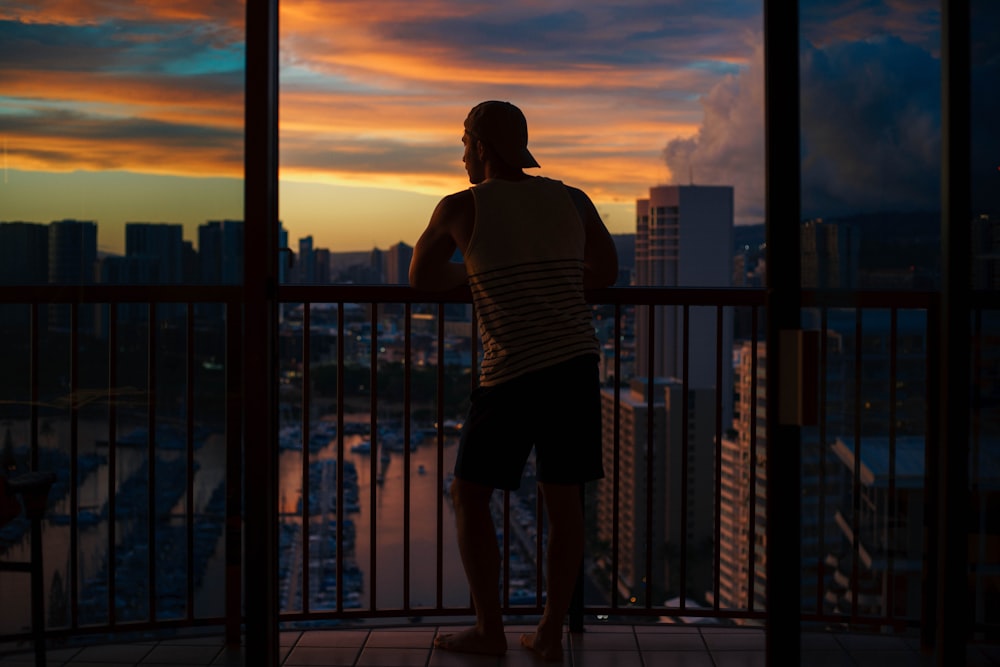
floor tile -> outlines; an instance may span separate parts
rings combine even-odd
[[[845,634],[838,634],[837,638],[844,647],[851,651],[900,651],[909,650],[903,639],[899,636],[883,635]]]
[[[210,665],[223,650],[223,646],[192,646],[172,644],[162,644],[155,647],[145,656],[140,664],[149,665],[173,663],[193,665]]]
[[[749,631],[739,631],[730,633],[710,632],[701,632],[703,637],[710,651],[715,652],[729,651],[766,650],[766,637],[763,632]]]
[[[574,652],[572,658],[573,667],[643,667],[643,663],[638,652],[598,650],[590,650],[579,652]]]
[[[315,630],[304,632],[295,645],[296,648],[301,647],[362,647],[369,637],[369,630]]]
[[[429,648],[424,649],[404,648],[366,648],[362,651],[355,664],[359,667],[424,667],[427,663],[430,652]]]
[[[707,652],[689,651],[642,651],[642,659],[647,667],[656,666],[683,667],[714,667],[714,663],[711,657]]]
[[[699,633],[663,633],[659,634],[645,633],[637,633],[636,638],[640,650],[644,653],[648,651],[669,651],[673,652],[688,651],[698,651],[707,652],[707,648],[704,640]]]
[[[73,659],[73,664],[86,663],[94,663],[107,665],[122,664],[136,665],[156,647],[148,644],[122,644],[118,645],[105,645],[84,647]]]
[[[800,659],[799,664],[811,667],[855,667],[855,663],[852,657],[845,651],[836,649],[824,650],[819,650],[805,649],[800,652]]]
[[[418,648],[431,649],[436,632],[433,630],[407,631],[394,630],[373,630],[364,646],[366,650],[370,648]]]
[[[764,650],[756,651],[746,651],[735,650],[712,653],[712,657],[715,667],[766,667],[766,654]],[[794,657],[791,662],[794,664]]]
[[[439,649],[433,649],[428,662],[428,667],[506,667],[505,658],[489,656],[481,656],[451,652]]]
[[[283,663],[284,667],[310,667],[314,666],[331,667],[353,667],[361,649],[357,647],[331,647],[295,646]]]
[[[569,638],[573,651],[606,650],[629,651],[636,651],[638,647],[636,637],[632,632],[621,633],[571,634]]]

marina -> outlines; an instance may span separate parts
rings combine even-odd
[[[334,421],[321,418],[310,430],[305,456],[309,493],[302,495],[303,457],[301,427],[285,424],[280,430],[280,601],[282,612],[301,611],[307,579],[310,610],[412,607],[434,606],[439,594],[445,606],[468,606],[469,595],[455,541],[454,515],[449,493],[460,425],[450,421],[439,442],[435,427],[413,425],[408,440],[400,428],[382,424],[373,434],[367,423],[346,421],[340,438]],[[191,538],[195,616],[220,613],[224,594],[225,440],[220,433],[201,432],[194,450],[192,526],[188,528],[186,448],[158,434],[153,478],[155,521],[152,531],[148,522],[150,478],[148,448],[143,428],[123,429],[129,444],[117,446],[114,518],[109,517],[107,438],[99,435],[100,425],[82,425],[77,467],[78,480],[75,522],[69,513],[68,456],[62,449],[43,447],[43,462],[60,472],[44,524],[47,609],[51,623],[65,622],[69,611],[70,565],[67,561],[71,531],[75,525],[80,556],[76,566],[79,623],[105,623],[112,603],[119,622],[149,619],[151,554],[156,618],[178,618],[187,615],[188,585],[187,539]],[[511,564],[510,601],[514,604],[535,604],[534,527],[522,527],[525,504],[534,507],[533,481],[511,496]],[[27,556],[26,527],[14,528],[16,521],[4,527],[0,545],[13,560]],[[110,573],[107,539],[110,519],[114,521],[114,599],[109,601]],[[0,611],[0,624],[16,629],[22,621],[15,609]],[[494,506],[495,521],[502,540],[503,498],[498,492]],[[4,588],[17,595],[24,582],[0,574]],[[303,577],[303,539],[308,543],[308,577]],[[445,576],[438,582],[438,524],[442,532],[440,572]],[[337,450],[345,452],[342,464],[337,461]]]

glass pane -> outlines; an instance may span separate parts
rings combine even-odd
[[[761,285],[764,202],[762,14],[760,3],[689,8],[650,0],[575,3],[554,7],[529,3],[347,1],[320,5],[283,0],[281,27],[280,219],[289,256],[283,282],[301,284],[406,284],[411,251],[441,196],[469,187],[463,164],[462,123],[472,105],[487,99],[511,100],[528,119],[531,151],[543,167],[529,172],[559,179],[586,190],[615,239],[621,268],[618,284],[689,288]],[[712,557],[717,496],[712,481],[720,438],[733,423],[733,353],[735,329],[750,337],[752,309],[701,305],[685,310],[682,301],[655,309],[655,330],[649,332],[646,304],[595,304],[595,329],[607,353],[602,378],[629,400],[632,380],[645,381],[652,361],[656,427],[621,437],[636,479],[643,493],[624,497],[615,520],[629,523],[629,543],[616,545],[642,561],[619,562],[597,524],[589,528],[601,567],[588,591],[588,604],[661,605],[666,599],[688,594],[691,603],[707,604],[716,574]],[[400,417],[394,392],[403,325],[398,307],[378,307],[380,331],[348,322],[342,338],[347,419],[371,422],[367,401],[374,395],[379,426],[391,426]],[[413,304],[412,391],[434,385],[422,372],[445,364],[443,421],[460,421],[477,345],[467,306],[446,305],[440,341],[434,304]],[[384,487],[366,488],[371,458],[358,462],[362,503],[355,560],[364,575],[361,602],[368,605],[372,564],[378,568],[376,604],[397,606],[405,596],[396,586],[398,537],[380,534],[398,528],[392,472],[404,467],[394,451]],[[413,523],[410,603],[428,604],[438,555],[432,533]],[[510,538],[510,600],[517,604],[536,599],[535,554]],[[509,502],[508,517],[533,540],[545,530],[536,526],[534,485],[528,483]],[[283,340],[301,338],[300,304],[284,304]],[[367,382],[348,381],[353,365],[377,365],[380,384],[373,395]],[[429,477],[437,467],[424,459],[422,442],[413,453],[413,498],[419,497],[421,464]],[[464,581],[448,575],[442,595],[446,605],[465,603]],[[609,517],[613,488],[596,487],[587,508]],[[646,431],[656,440],[654,490],[646,488]],[[376,363],[354,358],[353,345],[381,340]],[[388,518],[372,531],[365,500],[371,492]],[[332,377],[332,358],[310,358],[316,378]],[[668,440],[674,493],[668,510],[664,482]],[[656,214],[655,233],[644,236],[642,201]],[[746,578],[749,546],[731,550]],[[438,407],[414,402],[411,423],[426,425],[418,413]],[[457,564],[454,542],[446,539],[441,559]],[[693,451],[688,476],[678,467],[684,447]],[[297,374],[285,396],[292,404],[302,392]],[[322,340],[320,314],[313,310],[313,339]],[[679,387],[686,355],[691,361],[687,388]],[[288,479],[288,498],[297,498],[298,473]],[[691,514],[686,536],[677,517],[686,508]],[[296,472],[302,467],[297,453],[285,453]],[[746,597],[723,600],[721,604],[746,607]],[[370,558],[370,532],[376,532],[376,558]],[[679,498],[682,484],[691,490],[686,506]],[[666,386],[675,387],[669,405],[662,398]],[[429,516],[434,506],[408,509]],[[453,522],[449,503],[442,519]]]
[[[997,551],[990,546],[1000,530],[1000,511],[994,494],[985,490],[994,487],[998,475],[997,454],[1000,443],[1000,303],[996,298],[1000,291],[1000,160],[990,147],[1000,145],[996,120],[1000,111],[1000,94],[995,83],[1000,74],[1000,5],[988,0],[972,0],[971,4],[971,94],[972,118],[971,129],[972,265],[971,270],[973,297],[971,360],[972,366],[970,477],[976,537],[970,543],[969,558],[975,582],[974,593],[975,623],[995,627],[1000,623],[1000,582]]]
[[[921,535],[924,459],[929,414],[928,354],[938,323],[931,315],[929,297],[917,297],[913,308],[900,307],[899,292],[923,294],[940,287],[941,167],[941,29],[937,3],[875,3],[877,10],[814,0],[802,0],[800,38],[802,223],[800,230],[803,287],[816,301],[802,312],[802,327],[818,332],[818,425],[802,430],[802,609],[832,618],[915,619],[921,617]],[[871,290],[866,307],[838,307],[833,290]]]
[[[240,1],[172,6],[114,0],[97,4],[7,3],[0,13],[0,112],[3,118],[0,242],[0,325],[4,373],[0,374],[0,421],[16,475],[31,469],[56,472],[43,527],[47,624],[58,627],[161,618],[220,616],[224,594],[223,500],[225,492],[226,327],[240,317],[226,317],[226,303],[209,303],[193,285],[242,283],[244,4]],[[0,560],[29,557],[25,530],[2,533]],[[30,624],[28,605],[2,605],[0,632],[19,631]],[[131,285],[173,285],[168,303],[149,303]],[[2,573],[0,590],[27,592],[24,575]],[[100,303],[85,292],[55,290],[60,284],[100,289]]]

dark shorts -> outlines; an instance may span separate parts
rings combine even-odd
[[[534,446],[538,481],[547,483],[574,484],[600,479],[603,475],[600,388],[597,356],[585,355],[514,379],[501,385],[477,388],[472,393],[469,413],[463,427],[455,467],[455,477],[495,488],[513,490],[519,487],[525,464]]]

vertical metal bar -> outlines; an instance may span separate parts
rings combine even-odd
[[[722,393],[728,389],[724,387],[723,372],[723,308],[720,304],[716,309],[716,353],[715,406],[715,456],[714,523],[714,530],[713,599],[712,608],[717,613],[720,608],[721,561],[721,537],[722,529],[721,524],[723,457],[722,443],[723,439],[722,420]]]
[[[43,556],[44,556],[41,522],[41,516],[30,513],[31,564],[28,571],[30,575],[32,632],[34,636],[35,667],[46,667],[47,661],[45,633],[44,590],[45,585]]]
[[[377,406],[379,389],[378,384],[378,304],[373,302],[371,306],[370,324],[371,328],[369,358],[370,372],[369,433],[371,450],[370,461],[370,479],[374,482],[370,484],[371,512],[371,528],[369,582],[372,609],[376,609],[377,575],[377,506],[376,497],[380,479],[384,480],[377,467],[381,464],[379,448]],[[338,522],[338,554],[343,553],[340,538],[342,531],[341,522]],[[341,597],[341,587],[338,582],[338,598]]]
[[[540,494],[536,494],[536,538],[535,543],[536,583],[536,598],[535,607],[541,608],[542,593],[545,589],[545,578],[543,540],[543,535],[546,517],[544,509],[544,500]],[[509,496],[505,501],[505,543],[509,540],[510,530]],[[505,604],[509,602],[508,588],[505,581]],[[509,577],[509,564],[505,563],[505,577]],[[504,557],[509,561],[509,552]]]
[[[863,312],[858,307],[855,311],[854,388],[854,419],[853,427],[854,455],[852,475],[852,512],[851,523],[853,535],[851,548],[852,554],[852,567],[850,580],[851,598],[851,606],[850,617],[853,623],[858,617],[860,569],[862,565],[860,560],[861,524],[861,497],[862,437],[862,418],[863,404],[862,400],[863,360]]]
[[[959,664],[965,657],[965,648],[970,626],[967,577],[970,504],[968,463],[970,430],[969,419],[970,357],[969,353],[971,296],[970,254],[971,242],[971,93],[970,0],[942,0],[941,60],[942,64],[942,242],[941,393],[939,407],[938,515],[939,529],[938,593],[936,615],[939,633],[935,654],[938,665]]]
[[[827,329],[828,325],[828,308],[822,307],[820,315],[820,324],[819,359],[820,363],[819,376],[818,431],[819,453],[818,469],[819,484],[818,507],[817,514],[819,546],[818,550],[816,592],[816,612],[822,615],[826,573],[826,560],[824,556],[826,552],[825,538],[826,534],[827,460],[827,415],[828,343]]]
[[[30,327],[30,394],[31,398],[30,419],[30,436],[31,440],[30,455],[30,465],[32,471],[39,471],[39,413],[40,389],[40,349],[41,334],[39,318],[39,308],[37,302],[32,302],[29,307]]]
[[[503,545],[502,569],[503,580],[501,598],[502,608],[507,609],[510,604],[510,569],[509,565],[510,557],[511,526],[510,519],[510,491],[505,489],[502,493],[503,503],[503,519],[502,523]],[[536,595],[540,595],[542,576],[541,563],[536,550]],[[536,503],[536,525],[541,531],[540,514]]]
[[[243,551],[243,514],[244,508],[243,487],[243,398],[244,356],[242,331],[243,309],[238,301],[228,301],[225,305],[225,431],[226,453],[225,565],[226,569],[225,596],[225,640],[228,647],[232,648],[240,646],[244,611],[243,587],[244,579]],[[247,639],[247,649],[264,650],[259,641]],[[256,613],[264,613],[263,609],[258,609]]]
[[[69,482],[70,504],[70,551],[72,563],[72,572],[70,589],[72,626],[77,627],[79,620],[78,598],[80,583],[79,525],[78,521],[79,501],[79,490],[78,441],[79,437],[78,410],[78,396],[79,338],[79,315],[78,304],[74,302],[70,306],[70,367],[69,371],[70,397],[70,459]]]
[[[612,459],[613,463],[612,482],[612,542],[611,546],[612,580],[610,584],[610,605],[612,609],[618,608],[618,585],[621,579],[619,570],[620,562],[619,554],[620,536],[620,472],[621,444],[620,431],[621,409],[621,353],[622,349],[621,312],[620,305],[616,304],[615,319],[615,369],[613,451]]]
[[[147,576],[148,588],[147,592],[148,618],[151,623],[156,621],[157,584],[156,571],[156,530],[158,519],[156,512],[156,430],[157,413],[156,406],[157,396],[156,391],[157,375],[156,371],[157,357],[156,347],[157,343],[156,329],[157,323],[157,313],[156,302],[148,304],[147,351],[147,496]]]
[[[651,607],[648,585],[650,581],[652,569],[653,539],[652,522],[655,454],[654,449],[655,426],[654,413],[654,389],[655,385],[654,368],[655,317],[653,313],[653,307],[650,305],[648,331],[648,340],[653,348],[649,352],[646,379],[647,424],[645,469],[646,473],[645,488],[645,549],[644,580],[647,585],[644,604],[647,608]]]
[[[753,306],[751,318],[751,343],[749,421],[749,450],[748,512],[747,547],[747,607],[750,612],[755,611],[755,571],[757,558],[755,546],[757,526],[756,517],[757,513],[758,457],[757,420],[757,399],[759,352],[759,307]]]
[[[777,665],[800,653],[800,578],[788,574],[801,572],[801,497],[801,433],[799,425],[783,423],[779,402],[783,392],[794,389],[781,387],[781,374],[791,359],[783,360],[779,343],[783,331],[800,330],[801,278],[800,220],[801,216],[799,36],[798,3],[764,0],[766,215],[767,390],[766,481],[766,665]]]
[[[671,429],[667,431],[668,447],[672,448],[678,444],[681,448],[681,503],[680,512],[681,536],[678,588],[680,601],[679,608],[683,611],[686,607],[686,590],[688,543],[688,511],[689,477],[688,473],[690,464],[689,445],[690,426],[689,417],[690,368],[689,364],[690,338],[690,307],[687,303],[683,306],[682,371],[681,422],[681,443],[669,443]],[[668,481],[664,486],[670,486]]]
[[[943,352],[940,341],[942,312],[939,300],[933,299],[928,309],[926,356],[927,395],[925,403],[926,427],[927,436],[924,452],[924,532],[921,580],[921,608],[920,625],[921,647],[927,653],[933,655],[938,633],[936,622],[938,591],[937,585],[940,531],[937,502],[939,492],[939,477],[936,472],[941,434],[939,426],[940,412],[933,406],[939,406],[941,399],[941,359]]]
[[[888,505],[886,519],[886,573],[884,578],[885,584],[885,618],[891,623],[895,616],[894,607],[895,603],[894,568],[895,540],[896,532],[894,528],[897,517],[898,505],[896,501],[896,457],[897,453],[896,432],[897,416],[896,412],[898,361],[898,309],[891,308],[890,313],[889,404],[889,444]]]
[[[187,444],[186,457],[186,558],[186,597],[187,619],[191,620],[195,617],[194,600],[195,567],[194,550],[194,482],[195,468],[194,445],[194,358],[195,354],[194,335],[194,304],[189,302],[186,306],[186,376],[187,376],[185,401],[186,405],[186,440]]]
[[[117,429],[118,407],[117,387],[118,365],[118,303],[109,303],[108,350],[109,354],[108,423],[107,495],[108,509],[107,520],[108,544],[108,598],[108,610],[109,626],[114,627],[117,621],[116,595],[116,570],[117,566],[116,523],[117,506],[116,502],[117,462]]]
[[[337,311],[337,330],[338,334],[337,357],[337,411],[338,419],[337,442],[337,528],[335,536],[336,547],[335,576],[337,590],[335,607],[340,612],[343,608],[343,528],[345,514],[344,503],[345,452],[344,448],[345,382],[345,351],[344,347],[345,335],[345,304],[339,301]],[[374,495],[374,485],[370,483],[371,549],[373,555],[375,548],[375,515],[376,507]],[[373,583],[370,589],[370,608],[375,609],[375,591]],[[374,558],[373,556],[370,571],[374,572]]]
[[[581,559],[580,569],[572,596],[570,606],[568,612],[569,630],[573,633],[580,633],[584,632],[583,616],[584,598],[585,574],[585,561]],[[580,490],[579,497],[582,509],[586,510],[585,493],[585,486],[580,484]],[[536,601],[540,608],[542,605],[541,595],[538,595]],[[586,517],[583,524],[586,526]]]
[[[303,302],[302,375],[301,418],[300,425],[302,449],[301,460],[301,470],[302,526],[301,535],[302,547],[301,570],[302,611],[308,614],[310,607],[310,517],[310,492],[309,469],[311,440],[310,436],[311,386],[311,303]],[[338,500],[338,510],[340,505]]]
[[[404,377],[403,390],[404,394],[403,411],[403,533],[403,609],[409,609],[411,605],[410,600],[411,576],[411,558],[410,547],[411,537],[410,514],[410,444],[409,437],[410,359],[411,319],[411,303],[406,303],[404,307]]]
[[[444,490],[444,464],[443,460],[444,438],[443,410],[444,406],[444,348],[445,344],[444,313],[444,304],[437,304],[437,324],[436,411],[437,419],[436,440],[437,468],[436,521],[436,605],[437,609],[443,608],[443,515],[444,493],[451,490]]]
[[[970,445],[972,449],[971,456],[970,469],[977,477],[970,479],[970,487],[974,490],[973,501],[979,505],[974,509],[979,518],[976,526],[970,526],[970,530],[976,530],[978,548],[975,557],[975,589],[973,602],[975,611],[970,621],[977,624],[985,621],[987,599],[984,587],[990,579],[983,566],[990,561],[993,552],[989,546],[987,520],[990,515],[988,503],[990,498],[983,488],[982,469],[982,420],[983,404],[984,370],[983,348],[985,344],[982,319],[982,307],[976,307],[973,313],[972,334],[971,340],[973,341],[971,366],[972,382],[974,389],[971,420]]]
[[[255,379],[253,390],[245,393],[245,425],[248,436],[245,449],[246,521],[255,528],[246,533],[246,653],[248,667],[279,664],[278,617],[278,553],[279,455],[277,443],[278,425],[277,331],[279,286],[278,281],[278,49],[279,17],[277,0],[246,0],[245,167],[244,196],[245,235],[243,292],[245,372]]]

